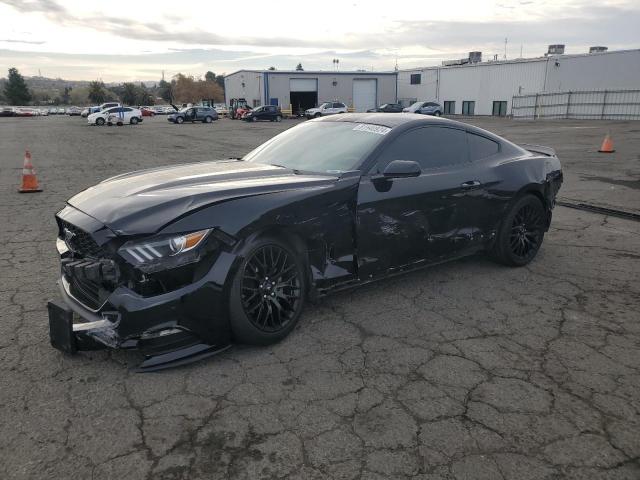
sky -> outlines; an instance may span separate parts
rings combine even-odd
[[[483,59],[505,56],[513,58],[542,56],[548,44],[565,43],[567,53],[585,53],[592,45],[606,45],[611,50],[640,48],[640,0],[552,0],[439,0],[367,0],[269,0],[216,1],[208,0],[125,0],[94,1],[80,0],[0,0],[0,76],[5,76],[8,67],[16,67],[24,74],[76,80],[101,79],[106,82],[160,80],[163,70],[167,79],[180,72],[198,77],[210,70],[217,74],[228,73],[244,68],[261,69],[273,66],[279,69],[293,69],[300,61],[306,70],[334,70],[333,58],[339,59],[339,70],[391,70],[397,65],[400,69],[440,64],[444,60],[463,58],[471,51],[483,51]]]

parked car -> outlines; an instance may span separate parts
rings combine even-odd
[[[401,110],[404,112],[438,116],[442,115],[443,111],[441,105],[435,102],[428,102],[420,101],[414,103],[410,106]]]
[[[38,116],[40,111],[32,108],[24,107],[14,108],[15,116],[22,117],[29,117]]]
[[[62,115],[66,113],[66,109],[63,107],[59,107],[57,110],[57,114],[60,115]]]
[[[100,106],[91,106],[82,110],[81,115],[84,118],[88,117],[89,114],[95,113],[100,111]]]
[[[309,109],[305,111],[305,115],[307,119],[313,118],[317,118],[322,116],[343,113],[347,113],[348,109],[344,103],[338,102],[324,102],[318,107]]]
[[[138,109],[130,107],[123,107],[119,106],[105,109],[95,113],[91,114],[87,117],[87,123],[90,125],[104,125],[107,121],[110,114],[116,114],[123,124],[130,124],[134,125],[143,121],[142,112]]]
[[[191,107],[184,108],[176,112],[171,114],[166,118],[170,122],[181,124],[186,121],[195,122],[211,123],[213,121],[218,119],[218,115],[215,109],[211,107],[193,106]]]
[[[213,105],[214,110],[215,109],[219,116],[227,116],[229,113],[228,107],[223,103],[218,103]]]
[[[49,110],[45,108],[46,109],[39,109],[40,115],[44,116],[48,116],[49,114]]]
[[[117,107],[121,107],[122,105],[118,102],[108,102],[101,104],[99,107],[99,111],[110,108]]]
[[[14,108],[10,107],[4,107],[0,108],[0,117],[11,117],[15,116],[15,112]]]
[[[72,106],[67,109],[67,114],[70,116],[80,116],[83,110],[82,109],[78,107]]]
[[[270,105],[264,105],[266,106],[261,106],[249,111],[244,115],[242,119],[246,121],[254,122],[260,120],[264,120],[280,122],[282,119],[282,113],[279,107]]]
[[[536,257],[551,222],[553,206],[563,178],[560,162],[551,147],[519,146],[489,132],[460,122],[417,115],[393,115],[373,113],[336,115],[302,123],[265,142],[241,159],[184,164],[118,175],[73,196],[56,216],[58,227],[57,248],[61,258],[60,291],[64,302],[50,302],[48,310],[52,345],[66,352],[96,348],[137,348],[147,357],[140,368],[151,370],[180,364],[214,354],[234,342],[265,345],[282,339],[294,329],[309,298],[483,251],[505,266],[525,266]]]
[[[154,111],[149,107],[141,107],[140,110],[141,112],[143,117],[145,116],[152,117],[156,115],[155,111]]]
[[[399,113],[403,111],[403,108],[401,104],[395,103],[387,103],[379,106],[375,108],[367,110],[367,112],[374,112],[395,113]]]

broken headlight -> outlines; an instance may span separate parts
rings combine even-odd
[[[145,240],[135,240],[126,243],[117,251],[125,260],[145,273],[150,273],[173,268],[196,262],[201,259],[202,251],[201,246],[209,235],[211,228],[195,232],[161,237],[157,237]]]

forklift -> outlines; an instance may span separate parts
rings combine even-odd
[[[244,114],[251,110],[245,98],[240,98],[238,99],[231,99],[229,109],[229,117],[234,120],[237,119],[241,119]]]

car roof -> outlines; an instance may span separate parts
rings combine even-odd
[[[312,121],[337,122],[367,123],[394,128],[402,125],[411,124],[437,124],[462,126],[467,127],[467,125],[457,121],[438,117],[434,117],[410,113],[399,113],[395,114],[379,113],[346,113],[344,114],[322,117]]]

